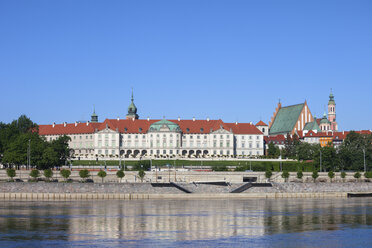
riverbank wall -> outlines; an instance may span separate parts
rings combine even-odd
[[[5,182],[0,184],[0,199],[7,200],[59,200],[126,199],[163,199],[168,198],[181,199],[196,198],[200,199],[217,198],[278,198],[316,198],[347,197],[348,193],[372,193],[372,183],[363,182],[355,183],[272,183],[272,187],[252,187],[240,193],[229,193],[242,186],[246,183],[219,185],[180,183],[176,184],[192,193],[189,194],[175,187],[168,186],[156,187],[149,183],[53,183],[39,182],[35,183],[15,182]]]

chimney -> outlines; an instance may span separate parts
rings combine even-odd
[[[177,119],[179,122],[181,120],[179,116]]]
[[[76,127],[78,123],[75,121],[75,127]]]
[[[151,120],[149,119],[151,118],[147,117],[147,121]]]
[[[55,125],[55,122],[53,122],[52,126],[54,129]]]
[[[63,124],[65,128],[67,124],[67,123],[65,121]]]
[[[235,124],[237,125],[238,123],[236,120]]]
[[[89,125],[89,121],[87,121],[86,125],[88,126]]]
[[[254,125],[253,124],[251,120],[250,125]]]
[[[195,121],[195,117],[193,117],[193,121]]]
[[[133,122],[135,121],[135,118],[132,118]]]
[[[120,117],[117,117],[117,121],[121,120],[120,119]]]
[[[210,118],[208,116],[207,119],[208,123],[210,120]]]

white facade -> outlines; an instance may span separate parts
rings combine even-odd
[[[54,126],[48,125],[48,129],[40,133],[49,141],[55,139],[62,135],[68,135],[71,139],[69,145],[73,152],[75,159],[89,160],[102,159],[139,158],[209,158],[213,157],[217,158],[222,157],[256,157],[264,154],[264,135],[253,125],[245,123],[244,125],[251,125],[252,133],[234,133],[234,127],[235,123],[229,124],[232,128],[222,126],[208,132],[204,132],[203,128],[198,128],[204,133],[188,133],[187,130],[171,130],[165,126],[156,131],[149,128],[140,132],[126,132],[127,128],[113,127],[109,119],[104,122],[99,124],[99,128],[92,128],[90,133],[77,133],[69,134],[66,129],[66,133],[54,134],[47,134],[53,131]],[[76,128],[86,123],[79,123]],[[129,125],[132,123],[128,121],[124,125]],[[59,127],[62,132],[64,127]],[[74,130],[74,126],[68,130]],[[46,127],[40,126],[41,130]]]

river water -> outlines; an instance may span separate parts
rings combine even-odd
[[[73,247],[78,246],[101,247],[261,247],[372,247],[372,199],[350,198],[352,199],[287,199],[207,200],[130,200],[51,202],[10,201],[0,202],[0,247]]]

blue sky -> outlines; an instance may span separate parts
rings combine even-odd
[[[193,117],[219,119],[229,122],[269,121],[280,98],[284,106],[299,103],[306,99],[313,114],[319,116],[323,114],[331,87],[335,96],[338,123],[341,130],[360,129],[371,129],[372,115],[370,100],[372,89],[372,1],[213,1],[192,0],[182,1],[123,1],[75,1],[32,1],[2,0],[0,4],[0,82],[1,90],[0,121],[9,122],[24,113],[39,124],[70,122],[89,119],[94,104],[100,119],[120,117],[124,118],[130,101],[131,87],[134,87],[135,102],[141,118],[178,118],[189,119]]]

